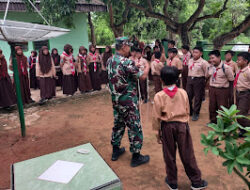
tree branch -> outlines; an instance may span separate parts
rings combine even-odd
[[[219,18],[222,13],[227,9],[227,6],[228,0],[225,0],[223,6],[220,10],[215,13],[207,15],[205,15],[201,17],[199,17],[197,18],[189,29],[189,31],[193,30],[194,26],[195,28],[196,23],[206,19],[213,18]]]
[[[213,40],[214,47],[217,49],[219,49],[228,42],[232,40],[236,37],[240,35],[241,33],[250,28],[250,14],[249,14],[242,23],[241,23],[236,27],[231,30],[231,31],[218,36]]]
[[[108,0],[108,4],[107,2],[108,6],[108,9],[110,21],[110,27],[113,28],[114,27],[114,23],[113,10],[111,0]]]
[[[144,13],[147,17],[158,18],[156,19],[162,20],[170,27],[175,30],[176,33],[177,29],[176,26],[177,28],[178,23],[175,22],[168,17],[160,13],[157,13],[153,11],[150,11],[146,8],[135,3],[130,2],[129,5],[129,7],[132,7],[143,12],[144,12]],[[122,0],[127,2],[129,0]]]
[[[151,0],[147,0],[147,3],[149,7],[149,9],[152,13],[153,9]]]
[[[185,25],[188,27],[192,25],[193,23],[201,13],[205,5],[205,0],[200,0],[199,3],[199,4],[196,10],[184,24]]]
[[[125,4],[125,9],[122,16],[123,19],[119,24],[115,24],[116,27],[120,27],[126,24],[128,20],[129,6],[130,0],[127,0]]]
[[[166,0],[165,1],[163,8],[163,12],[166,17],[169,17],[167,10],[168,5],[169,1],[167,0]]]

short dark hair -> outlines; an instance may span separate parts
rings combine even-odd
[[[172,53],[177,54],[178,52],[179,51],[175,48],[170,48],[168,51],[168,53]]]
[[[198,51],[203,52],[203,48],[198,46],[197,46],[192,49],[194,50],[200,50]]]
[[[131,47],[131,52],[135,52],[136,51],[136,47],[134,46]]]
[[[169,40],[168,43],[174,45],[176,44],[174,40]]]
[[[188,45],[184,45],[183,44],[182,49],[184,49],[188,51],[190,50],[190,47]]]
[[[217,57],[220,57],[221,55],[219,50],[214,50],[210,52],[209,51],[209,56],[214,55]]]
[[[229,53],[230,54],[232,55],[230,56],[234,56],[235,54],[235,52],[231,50],[229,50],[225,52],[225,55]]]
[[[165,85],[171,85],[176,83],[179,77],[179,72],[177,68],[176,67],[166,66],[161,69],[161,73],[160,75],[162,80]]]
[[[248,61],[249,64],[250,60],[250,53],[246,52],[241,52],[236,56],[238,57],[242,57],[243,59]]]
[[[135,48],[135,51],[139,53],[142,53],[142,49],[138,48]]]
[[[155,57],[156,59],[160,59],[161,57],[161,52],[155,52]]]

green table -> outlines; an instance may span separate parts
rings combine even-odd
[[[53,153],[32,159],[17,163],[12,165],[12,189],[15,190],[98,190],[118,190],[122,189],[122,185],[118,177],[107,164],[98,153],[92,145],[89,143],[84,145],[83,145],[61,151]],[[43,173],[53,164],[58,160],[74,162],[83,163],[84,165],[68,184],[64,184],[52,182],[40,180],[37,178]],[[81,154],[77,153],[77,150],[82,148],[90,150],[90,154]]]

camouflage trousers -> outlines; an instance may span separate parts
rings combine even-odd
[[[114,127],[113,127],[111,144],[114,146],[120,146],[122,138],[124,134],[126,126],[127,126],[128,130],[128,134],[130,143],[130,152],[135,153],[139,153],[142,147],[143,141],[143,135],[142,128],[140,120],[140,115],[138,106],[136,104],[128,106],[124,106],[118,103],[114,102],[113,103],[114,123]]]

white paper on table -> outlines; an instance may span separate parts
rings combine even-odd
[[[69,183],[72,179],[74,177],[84,164],[83,163],[79,163],[66,161],[57,160],[54,164],[47,169],[42,175],[38,177],[38,179],[43,180],[60,183],[64,183],[65,184]]]

